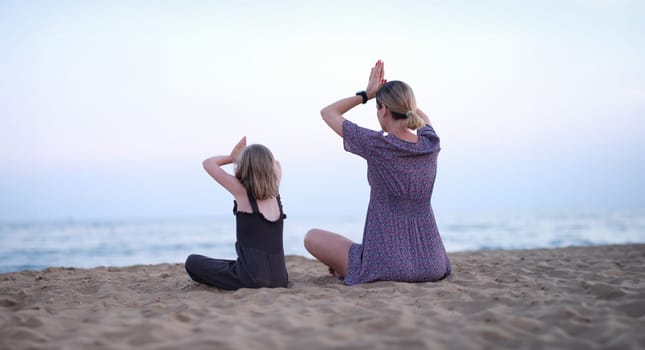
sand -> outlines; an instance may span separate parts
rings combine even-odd
[[[0,349],[389,349],[495,349],[499,348],[590,349],[645,349],[645,244],[552,249],[464,252],[450,254],[454,274],[446,280],[434,283],[408,283],[380,282],[350,287],[345,286],[336,278],[328,275],[325,267],[317,261],[298,256],[288,256],[289,288],[225,291],[196,284],[189,279],[181,264],[142,265],[127,267],[104,267],[91,269],[53,268],[43,270],[0,274]]]

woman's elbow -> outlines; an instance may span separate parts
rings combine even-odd
[[[320,110],[320,114],[323,119],[325,120],[329,120],[329,118],[333,115],[333,111],[327,106]]]
[[[320,111],[322,118],[325,123],[331,126],[337,123],[337,120],[339,116],[337,113],[328,109],[324,109]]]

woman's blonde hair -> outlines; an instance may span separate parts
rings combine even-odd
[[[274,162],[274,158],[270,150],[265,146],[258,144],[253,144],[246,147],[241,153],[236,161],[235,172],[235,176],[253,196],[257,200],[267,199],[278,195],[278,176]]]
[[[425,125],[425,121],[415,112],[417,110],[415,97],[411,87],[402,81],[389,81],[378,90],[376,96],[376,102],[379,109],[384,105],[388,108],[392,115],[393,119],[407,119],[407,128],[414,130],[419,129]]]

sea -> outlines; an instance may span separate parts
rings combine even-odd
[[[183,219],[91,220],[73,220],[22,222],[0,222],[0,273],[27,270],[39,270],[54,267],[92,268],[102,266],[124,266],[141,264],[182,263],[191,252],[219,258],[235,259],[235,224],[233,215],[220,217]],[[441,235],[448,252],[471,251],[499,249],[523,249],[637,243],[645,243],[645,209],[597,210],[474,211],[447,213],[435,213]],[[320,228],[340,233],[357,242],[361,241],[364,222],[364,215],[339,217],[288,217],[285,222],[284,237],[285,254],[311,257],[303,246],[303,237],[309,228]]]

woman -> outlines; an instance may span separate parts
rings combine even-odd
[[[379,60],[371,71],[366,90],[333,103],[321,110],[322,117],[332,130],[343,138],[345,150],[366,159],[368,168],[368,181],[371,187],[370,200],[361,245],[338,234],[318,229],[309,230],[305,237],[305,247],[311,254],[330,268],[330,272],[343,277],[346,286],[380,280],[416,282],[441,280],[450,274],[450,263],[437,228],[430,202],[436,174],[437,155],[440,149],[439,139],[432,127],[426,114],[416,107],[416,102],[412,89],[405,83],[398,81],[387,82],[384,78],[384,64]],[[351,109],[376,97],[377,117],[383,131],[375,131],[363,128],[342,117]]]
[[[281,167],[267,147],[257,144],[246,146],[245,136],[233,149],[229,155],[221,155],[208,158],[203,163],[203,167],[212,178],[233,195],[234,199],[233,211],[236,217],[236,250],[238,258],[234,260],[216,259],[196,254],[189,255],[185,263],[185,268],[190,277],[197,282],[227,290],[233,290],[241,288],[286,287],[288,283],[288,278],[283,247],[283,222],[286,217],[280,201],[279,186],[281,175]],[[222,167],[235,162],[235,175],[228,174]]]

